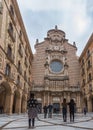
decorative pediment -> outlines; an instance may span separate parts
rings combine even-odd
[[[67,52],[63,45],[62,46],[54,45],[50,45],[50,46],[46,48],[46,52],[54,52],[55,51],[63,53],[67,53]]]
[[[56,29],[49,30],[47,34],[47,37],[51,39],[51,41],[56,43],[59,42],[63,42],[63,41],[65,38],[65,32],[61,30],[60,31],[56,25],[55,28]]]

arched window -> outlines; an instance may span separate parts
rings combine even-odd
[[[13,26],[11,22],[9,24],[9,29],[12,33],[13,31]]]
[[[92,92],[92,84],[89,84],[89,91]]]
[[[82,69],[82,75],[86,74],[85,73],[85,71],[83,67]]]
[[[18,70],[20,70],[21,65],[19,60],[18,62]]]
[[[22,37],[22,31],[20,30],[19,32],[19,36]]]
[[[87,53],[87,59],[90,55],[90,50],[88,50]]]
[[[18,74],[17,79],[17,83],[19,86],[20,82],[20,76]]]
[[[9,44],[7,50],[7,54],[10,58],[12,54],[12,50],[10,45]]]
[[[6,64],[5,74],[8,76],[10,76],[11,70],[11,68],[9,64]]]
[[[21,75],[22,73],[22,69],[20,61],[18,61],[18,70]]]
[[[84,64],[84,59],[82,59],[82,64]]]
[[[90,72],[89,75],[89,81],[92,79],[91,74]]]
[[[26,71],[24,71],[24,79],[27,80],[26,73]]]
[[[10,5],[10,11],[12,15],[13,17],[14,15],[14,10],[12,5]]]
[[[88,61],[88,68],[92,67],[91,66],[91,63],[89,59]]]

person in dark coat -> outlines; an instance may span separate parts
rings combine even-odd
[[[62,107],[63,119],[64,122],[68,121],[67,120],[67,105],[65,97],[63,100]]]
[[[29,128],[34,128],[35,122],[35,117],[37,117],[37,112],[38,114],[37,109],[37,104],[38,104],[36,99],[34,99],[34,94],[32,93],[30,93],[30,98],[27,102],[28,112],[29,124]]]
[[[52,103],[49,103],[48,108],[48,118],[52,118],[53,105],[50,104]]]
[[[87,111],[86,105],[83,110],[84,114],[85,116]]]
[[[68,104],[69,106],[70,117],[70,121],[73,121],[74,123],[74,119],[75,107],[75,103],[73,99],[72,98]]]
[[[48,108],[45,102],[44,108],[43,106],[44,118],[48,117],[47,116]]]

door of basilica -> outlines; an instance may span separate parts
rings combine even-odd
[[[60,103],[53,103],[53,113],[59,113],[60,111]]]

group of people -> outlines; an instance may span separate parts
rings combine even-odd
[[[63,120],[65,123],[67,120],[67,105],[69,105],[69,111],[70,117],[70,121],[73,121],[74,123],[74,119],[75,107],[76,105],[73,99],[71,99],[69,103],[67,103],[65,97],[63,100],[62,106]]]
[[[39,111],[38,104],[38,103],[36,99],[34,99],[34,94],[32,93],[30,93],[30,98],[27,102],[28,111],[28,115],[29,121],[28,119],[29,127],[30,128],[34,128],[35,124],[35,117],[37,117],[38,109]],[[62,106],[63,120],[65,123],[67,120],[67,105],[69,105],[70,120],[71,121],[75,122],[74,121],[75,106],[75,103],[73,99],[71,99],[69,103],[67,103],[65,97],[63,100]],[[47,116],[48,113],[48,117],[51,118],[52,118],[53,108],[53,106],[51,104],[47,105],[45,104],[43,108],[44,116],[45,119]]]
[[[67,104],[69,107],[70,121],[73,121],[74,123],[74,119],[75,107],[76,105],[73,99],[71,99],[69,103],[67,103],[65,97],[63,100],[62,107],[63,121],[66,122],[67,120]],[[47,113],[49,118],[52,118],[53,107],[50,103],[47,107],[46,103],[44,107],[43,106],[44,118],[46,118],[47,117]]]
[[[50,102],[48,106],[45,104],[43,108],[44,116],[44,118],[46,118],[48,113],[48,118],[52,118],[52,116],[53,106],[51,104]]]

